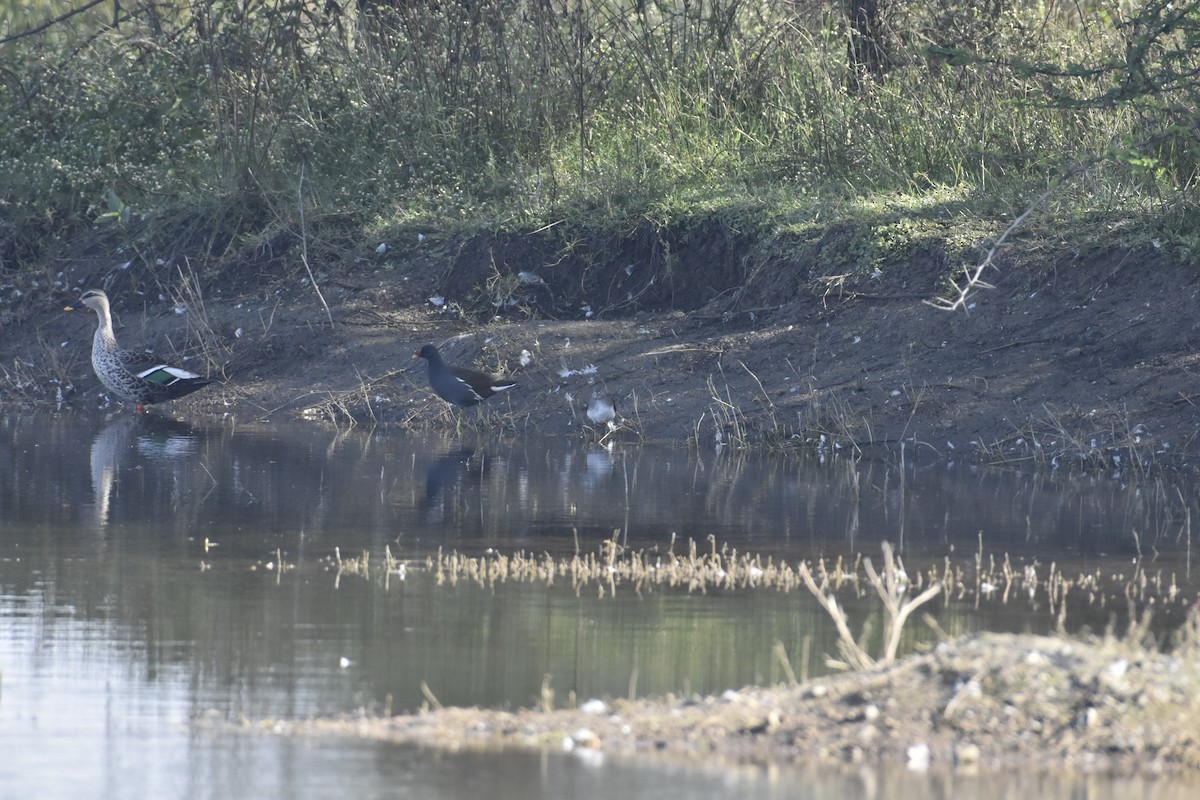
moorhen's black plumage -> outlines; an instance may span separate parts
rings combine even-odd
[[[428,376],[430,384],[437,395],[450,404],[464,408],[473,406],[497,393],[511,388],[516,385],[515,381],[508,380],[467,368],[446,364],[435,346],[427,343],[413,357],[426,359],[428,363]]]

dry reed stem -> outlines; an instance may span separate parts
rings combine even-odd
[[[689,539],[684,552],[676,552],[674,537],[667,549],[630,550],[622,542],[620,529],[590,552],[577,551],[567,556],[519,551],[510,555],[494,552],[479,557],[440,549],[421,563],[398,560],[388,548],[382,556],[385,568],[374,572],[386,589],[393,574],[404,580],[423,571],[439,586],[471,585],[490,590],[503,583],[541,583],[548,589],[561,582],[578,597],[588,590],[601,598],[615,596],[623,587],[639,596],[658,590],[698,593],[770,590],[785,592],[804,586],[834,622],[841,662],[830,662],[835,666],[863,669],[893,662],[899,652],[903,631],[913,612],[942,593],[948,602],[1007,605],[1025,601],[1035,611],[1044,611],[1062,629],[1070,608],[1119,609],[1154,606],[1163,610],[1188,608],[1195,600],[1194,593],[1185,592],[1174,573],[1149,572],[1139,562],[1130,574],[1097,570],[1068,575],[1055,564],[1015,564],[1007,555],[995,559],[976,551],[966,562],[956,563],[949,557],[909,574],[886,542],[883,546],[883,570],[877,571],[871,560],[860,555],[790,563],[771,555],[742,553],[710,536],[704,543]],[[884,626],[880,653],[873,657],[863,644],[870,638],[867,625],[856,639],[839,594],[859,603],[868,596],[868,585],[884,606]],[[369,553],[345,560],[336,549],[328,569],[337,572],[335,587],[344,575],[370,580]]]

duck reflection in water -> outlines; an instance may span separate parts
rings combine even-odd
[[[94,439],[90,451],[90,464],[95,526],[102,530],[108,526],[112,499],[118,482],[119,470],[130,465],[137,456],[162,463],[192,458],[198,446],[196,431],[186,423],[173,419],[151,414],[134,415],[115,415]]]

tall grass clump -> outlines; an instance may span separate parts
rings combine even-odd
[[[315,225],[332,218],[366,226],[423,218],[444,225],[536,225],[563,218],[629,220],[686,216],[696,208],[761,198],[767,206],[803,207],[816,198],[935,193],[955,186],[969,213],[1006,216],[1056,177],[1084,163],[1088,170],[1055,198],[1057,213],[1092,224],[1106,219],[1173,220],[1180,238],[1194,213],[1200,68],[1193,45],[1200,37],[1200,3],[1026,2],[876,1],[872,17],[854,16],[861,4],[816,0],[658,0],[449,0],[445,2],[190,0],[93,5],[76,14],[68,0],[0,5],[0,175],[0,221],[25,231],[24,243],[99,222],[130,224],[187,209],[190,218],[238,229],[208,241],[217,249],[270,225],[292,224],[302,201]],[[18,246],[0,252],[11,263]]]

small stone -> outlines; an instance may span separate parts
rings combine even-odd
[[[575,747],[582,747],[592,749],[597,749],[601,747],[601,740],[594,732],[587,728],[580,728],[570,737],[573,741]]]
[[[580,712],[592,715],[601,715],[608,712],[608,707],[606,703],[599,699],[593,699],[587,701],[580,706]]]
[[[972,743],[961,743],[955,746],[954,755],[956,764],[961,765],[974,765],[979,762],[981,755],[979,747]]]
[[[907,758],[907,765],[908,769],[918,772],[923,772],[928,770],[930,763],[931,755],[929,746],[924,742],[912,745],[906,750]]]

